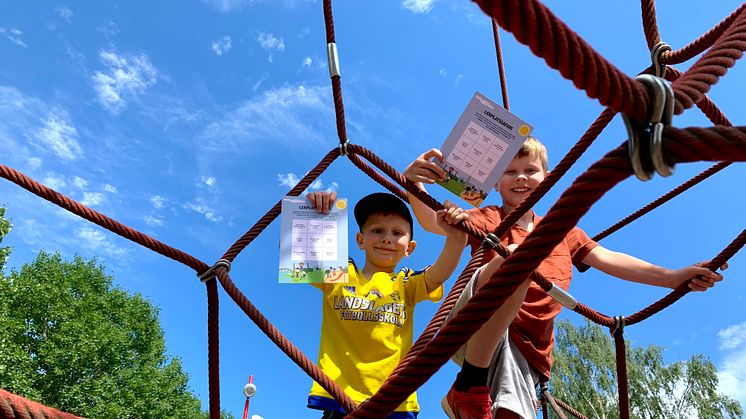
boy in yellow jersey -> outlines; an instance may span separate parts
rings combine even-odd
[[[396,196],[386,193],[375,193],[362,198],[356,205],[353,212],[360,231],[356,235],[356,244],[365,254],[365,264],[361,267],[349,260],[349,282],[338,284],[312,284],[323,291],[322,323],[318,365],[320,369],[338,384],[353,401],[360,403],[371,397],[380,387],[407,353],[412,344],[414,306],[422,300],[439,301],[443,295],[443,283],[455,270],[467,241],[466,234],[454,226],[469,217],[463,210],[447,202],[445,209],[436,213],[436,222],[446,235],[446,241],[440,255],[433,265],[417,271],[406,268],[396,269],[399,262],[415,250],[416,243],[413,239],[413,219],[406,204]],[[347,412],[318,383],[314,382],[308,400],[308,408],[324,410],[322,418],[343,418]],[[420,409],[414,392],[389,415],[390,419],[415,419]],[[313,192],[307,197],[317,211],[327,214],[336,198],[335,192]]]

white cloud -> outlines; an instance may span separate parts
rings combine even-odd
[[[45,185],[57,191],[61,191],[62,188],[66,187],[66,183],[63,177],[53,173],[49,173],[42,182]]]
[[[740,402],[742,406],[746,406],[746,347],[734,352],[727,356],[721,365],[718,370],[718,391]]]
[[[34,136],[37,141],[41,143],[43,149],[51,149],[52,152],[59,157],[66,160],[75,160],[80,157],[82,150],[77,140],[78,136],[78,132],[69,119],[66,113],[60,110],[51,112],[47,115],[43,122],[43,126],[35,132]]]
[[[98,95],[99,100],[103,107],[115,115],[127,107],[127,101],[135,99],[144,93],[146,89],[156,83],[158,72],[145,54],[135,55],[120,55],[112,51],[99,51],[99,57],[106,68],[105,72],[97,71],[93,77],[94,87]]]
[[[211,151],[233,156],[238,156],[262,150],[257,147],[249,147],[254,143],[273,146],[270,143],[278,143],[297,147],[300,142],[305,146],[316,146],[327,143],[332,144],[329,139],[333,136],[333,126],[327,123],[333,116],[333,106],[329,89],[325,86],[308,87],[301,85],[270,90],[259,97],[241,104],[238,109],[230,112],[215,122],[208,125],[202,133],[196,144],[202,152]]]
[[[444,78],[447,77],[447,70],[443,68],[444,69],[440,69],[438,72],[439,75]]]
[[[249,7],[258,3],[287,8],[295,8],[307,2],[313,2],[316,0],[202,0],[212,7],[222,12],[229,12],[241,10],[245,7]]]
[[[115,36],[119,33],[119,29],[116,23],[108,20],[96,29],[103,34],[105,38],[109,39]]]
[[[78,176],[74,176],[72,181],[73,185],[80,189],[86,189],[88,185],[88,181]]]
[[[265,79],[266,78],[262,78],[254,83],[252,87],[252,91],[256,92],[260,87],[264,81]]]
[[[163,226],[164,222],[163,218],[157,216],[147,215],[142,217],[142,220],[149,226],[154,227],[159,226]]]
[[[159,195],[151,195],[149,199],[154,208],[159,209],[163,207],[166,201],[167,200],[163,197]]]
[[[463,74],[458,74],[456,78],[455,77],[454,85],[458,85],[463,80],[464,76]]]
[[[434,7],[435,0],[402,0],[402,6],[407,9],[415,13],[427,13]]]
[[[44,161],[40,158],[36,157],[30,157],[26,160],[28,164],[31,169],[36,169],[40,167]]]
[[[83,192],[83,198],[80,202],[84,205],[89,207],[96,206],[100,205],[104,200],[103,194],[96,192]]]
[[[284,40],[282,37],[278,38],[274,35],[270,33],[266,33],[260,32],[257,38],[257,41],[262,48],[268,52],[268,61],[273,63],[273,52],[280,52],[284,51],[285,47]]]
[[[301,39],[305,38],[306,36],[310,34],[311,30],[310,27],[306,26],[307,27],[303,27],[297,35],[298,38]]]
[[[273,34],[269,33],[265,33],[261,32],[257,37],[257,41],[262,48],[269,51],[270,50],[278,51],[279,52],[284,51],[285,47],[283,38],[276,38]]]
[[[21,39],[22,31],[16,28],[11,28],[5,29],[7,28],[0,27],[0,35],[4,36],[14,44],[22,47],[27,48],[27,46]]]
[[[746,321],[739,324],[733,325],[719,331],[718,335],[720,343],[719,348],[728,352],[718,369],[718,391],[740,402],[742,406],[746,406]]]
[[[302,64],[305,67],[310,67],[312,64],[312,58],[307,56],[307,57],[304,58]]]
[[[232,45],[232,41],[230,36],[224,36],[220,39],[212,42],[211,47],[214,52],[219,56],[221,56],[226,53],[231,49]]]
[[[201,179],[202,182],[210,187],[215,185],[216,183],[216,178],[212,177],[208,177],[202,176]]]
[[[118,189],[114,186],[109,184],[102,184],[102,189],[106,192],[114,194],[118,193]]]
[[[739,346],[743,343],[746,343],[746,321],[742,323],[730,326],[718,332],[718,336],[720,340],[720,349],[733,349]]]
[[[277,178],[280,186],[285,186],[291,189],[299,182],[300,178],[292,172],[286,174],[282,174],[278,173]]]
[[[184,205],[184,209],[196,212],[204,216],[208,220],[216,223],[221,221],[222,217],[218,216],[212,208],[200,198],[197,199]]]
[[[61,6],[55,9],[58,13],[62,19],[71,24],[71,20],[73,15],[73,11],[65,6]]]
[[[77,229],[76,236],[80,241],[81,246],[87,250],[94,253],[101,252],[109,256],[120,258],[127,254],[127,250],[117,246],[107,238],[105,234],[99,230],[86,226]]]
[[[338,190],[338,182],[331,182],[326,188],[324,182],[321,178],[316,178],[303,193],[304,195],[311,191],[325,190],[323,191],[330,192]],[[287,174],[278,173],[277,178],[279,185],[291,189],[301,180],[296,174],[292,172],[285,173]]]

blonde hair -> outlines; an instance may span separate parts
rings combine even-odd
[[[544,171],[548,171],[548,159],[546,146],[534,137],[529,136],[523,144],[521,148],[518,152],[515,158],[530,157],[539,157]]]

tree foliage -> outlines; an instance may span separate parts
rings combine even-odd
[[[169,358],[165,353],[164,335],[157,318],[157,310],[140,295],[131,295],[112,285],[112,278],[105,274],[103,266],[77,257],[71,262],[63,261],[60,255],[41,252],[34,261],[0,279],[0,387],[56,408],[90,418],[204,418],[199,401],[187,388],[187,377],[178,358]]]
[[[9,220],[4,217],[7,209],[0,207],[0,245],[3,239],[10,231],[12,226]],[[11,251],[10,247],[0,247],[0,274],[2,273],[4,266]]]
[[[663,363],[662,346],[634,347],[627,342],[626,350],[629,385],[630,413],[632,418],[742,418],[743,410],[739,402],[717,392],[718,379],[716,367],[704,355],[694,355],[688,360],[667,365]],[[613,340],[607,331],[589,321],[582,327],[576,327],[568,321],[558,321],[551,384],[552,394],[587,416],[602,419],[619,417],[616,371],[616,360]]]

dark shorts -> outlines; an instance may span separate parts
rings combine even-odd
[[[316,396],[309,396],[307,407],[323,411],[322,419],[339,419],[343,418],[348,414],[336,400],[324,397]],[[387,419],[416,419],[419,412],[393,412],[387,416]]]

